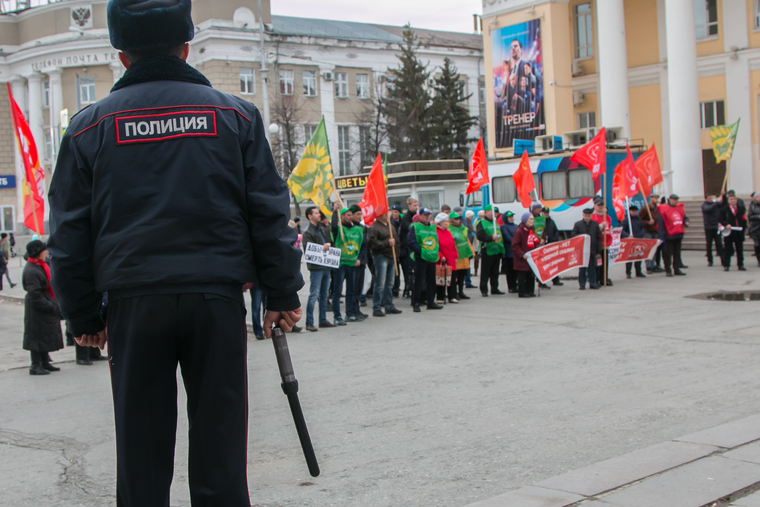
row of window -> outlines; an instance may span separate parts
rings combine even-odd
[[[574,8],[575,32],[575,59],[581,59],[593,58],[593,40],[591,6],[590,2],[577,4]],[[693,0],[694,4],[696,37],[698,40],[710,38],[718,35],[718,11],[717,0]],[[760,28],[760,0],[755,0],[754,14],[755,18],[755,28]]]
[[[95,77],[86,77],[84,78],[77,78],[78,86],[77,90],[80,106],[91,104],[96,102]],[[42,102],[44,108],[49,108],[51,101],[50,81],[44,81],[42,84]]]
[[[535,188],[541,189],[541,200],[557,200],[590,198],[595,195],[594,183],[590,171],[584,168],[579,168],[566,171],[543,172],[540,176],[540,187],[538,174],[533,174]],[[517,201],[518,197],[515,184],[511,175],[503,177],[496,177],[492,179],[494,198],[495,203],[509,203]]]
[[[716,125],[725,125],[725,104],[723,100],[700,102],[700,120],[702,129],[706,129]],[[580,129],[592,128],[596,127],[596,123],[595,112],[589,112],[577,113],[577,127]]]
[[[255,82],[255,70],[251,68],[239,68],[240,94],[255,94],[256,87]],[[279,92],[283,95],[293,95],[295,91],[295,71],[282,69],[278,72]],[[313,70],[302,71],[302,77],[303,97],[317,97],[317,72]],[[348,73],[339,72],[334,74],[335,98],[349,98],[349,82]],[[357,99],[368,99],[370,95],[369,74],[356,74],[355,79]]]

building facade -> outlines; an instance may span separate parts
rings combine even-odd
[[[206,75],[216,89],[242,97],[259,107],[265,119],[280,123],[287,117],[299,151],[324,116],[336,176],[356,174],[375,157],[370,151],[376,97],[383,93],[389,68],[398,67],[397,50],[404,28],[366,24],[270,15],[270,1],[264,0],[260,17],[256,0],[194,0],[193,17],[197,30],[187,62]],[[56,2],[32,0],[30,5],[19,0],[0,0],[0,83],[10,82],[13,95],[29,121],[49,186],[62,133],[62,111],[67,110],[68,116],[106,96],[123,72],[116,50],[110,46],[106,18],[106,0],[63,0]],[[465,84],[471,116],[485,117],[482,37],[478,35],[416,30],[420,43],[419,54],[434,76],[446,56],[457,66]],[[0,231],[23,232],[21,185],[23,172],[11,125],[6,86],[0,87],[0,189]],[[398,188],[399,195],[418,195],[417,183]],[[282,127],[276,138],[269,139],[273,144],[284,143]],[[472,136],[477,138],[481,130],[474,126]],[[286,163],[280,153],[278,164]],[[425,191],[435,192],[434,186]]]
[[[544,106],[544,134],[560,136],[567,132],[603,126],[614,129],[619,138],[657,147],[664,175],[663,192],[675,192],[684,198],[701,199],[704,194],[719,192],[726,169],[725,162],[717,165],[711,149],[709,126],[741,122],[729,174],[729,186],[745,196],[760,187],[760,131],[757,124],[760,105],[760,1],[748,0],[483,0],[484,56],[486,68],[489,156],[502,157],[512,154],[501,128],[514,117],[505,102],[505,92],[514,95],[502,76],[516,66],[508,61],[514,57],[509,45],[516,39],[524,40],[513,27],[540,23],[540,43],[539,62],[541,69],[539,88]]]

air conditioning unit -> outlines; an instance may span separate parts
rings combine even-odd
[[[329,71],[323,71],[321,75],[326,81],[332,81],[334,78],[334,74],[333,72],[328,70]]]
[[[582,62],[579,60],[573,60],[572,63],[572,75],[573,77],[582,76],[584,73],[584,68]]]
[[[573,102],[574,106],[578,106],[584,103],[585,99],[585,96],[583,92],[579,91],[573,91]]]
[[[559,136],[547,135],[545,136],[537,136],[535,139],[535,154],[544,153],[563,150],[562,138]]]
[[[615,147],[624,147],[627,141],[623,136],[623,127],[606,127],[606,144]]]
[[[562,138],[563,146],[565,146],[569,149],[575,149],[579,148],[584,145],[589,141],[589,135],[588,130],[584,129],[585,130],[571,131],[563,133]]]
[[[522,155],[523,151],[527,151],[529,155],[535,153],[535,142],[530,140],[513,139],[513,151],[515,156]]]

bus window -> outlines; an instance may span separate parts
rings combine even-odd
[[[541,192],[543,200],[564,200],[567,196],[567,185],[565,171],[556,171],[554,172],[544,172],[541,176]]]
[[[493,189],[493,198],[496,203],[510,203],[516,201],[516,188],[512,176],[508,176],[504,177],[496,177],[492,179]]]
[[[567,171],[568,183],[568,194],[570,199],[588,198],[593,197],[595,194],[594,184],[591,173],[588,169],[582,168]]]
[[[482,206],[482,190],[478,190],[468,195],[467,206],[469,208],[478,207]]]

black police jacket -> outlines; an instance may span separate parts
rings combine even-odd
[[[63,314],[70,322],[75,336],[102,331],[101,293],[130,289],[133,293],[218,292],[207,287],[242,288],[242,284],[256,280],[268,297],[267,309],[277,311],[296,310],[300,305],[297,291],[304,285],[300,270],[300,250],[293,247],[298,235],[289,226],[289,190],[276,169],[258,109],[246,101],[213,89],[204,76],[178,58],[165,56],[144,59],[131,66],[109,96],[76,114],[63,138],[49,193],[51,234],[49,243],[54,291]]]

